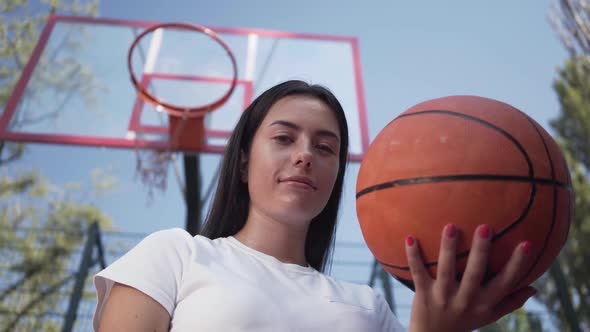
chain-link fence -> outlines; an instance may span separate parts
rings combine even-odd
[[[100,233],[98,225],[94,224],[87,229],[79,232],[60,229],[25,227],[16,228],[0,226],[0,331],[92,331],[92,317],[95,305],[95,294],[91,276],[135,245],[144,235],[132,234]],[[104,242],[99,241],[104,237]]]

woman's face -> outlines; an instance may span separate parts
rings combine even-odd
[[[247,183],[251,201],[250,208],[263,215],[282,222],[307,227],[309,222],[322,211],[330,197],[339,169],[340,133],[337,119],[333,111],[321,101],[313,97],[302,95],[292,95],[281,99],[272,106],[255,134],[249,154],[245,160],[247,172],[242,176]]]

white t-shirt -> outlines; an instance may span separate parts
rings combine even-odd
[[[97,331],[106,300],[115,281],[130,286],[146,294],[162,305],[171,316],[170,331],[396,331],[406,331],[397,320],[380,294],[374,292],[369,286],[337,281],[310,267],[284,263],[273,257],[246,246],[233,237],[211,240],[202,236],[193,237],[183,229],[177,228],[155,232],[148,236],[126,254],[96,275],[94,279],[98,300],[94,318],[94,327]]]

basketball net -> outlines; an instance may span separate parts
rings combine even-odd
[[[148,197],[150,201],[154,198],[154,189],[156,189],[163,193],[167,187],[167,175],[169,164],[174,162],[176,159],[173,152],[169,150],[149,150],[135,149],[136,153],[136,178],[139,178],[141,182],[148,190]],[[179,182],[180,188],[184,187],[184,184]],[[178,180],[181,179],[177,176]],[[174,163],[173,166],[177,166]]]
[[[156,107],[158,111],[168,114],[169,138],[169,144],[166,149],[156,150],[142,150],[136,147],[136,175],[148,189],[148,199],[153,199],[155,189],[165,192],[167,185],[167,173],[168,165],[172,163],[179,186],[183,194],[186,192],[185,185],[181,179],[180,172],[176,163],[175,151],[180,151],[184,149],[197,150],[201,147],[204,139],[204,119],[205,115],[217,109],[227,102],[235,89],[238,77],[236,60],[230,48],[217,34],[207,27],[181,23],[166,23],[152,26],[141,33],[134,39],[128,53],[127,63],[132,83],[143,101]],[[153,71],[155,57],[153,55],[160,47],[162,32],[165,28],[185,30],[206,35],[224,49],[231,62],[233,77],[231,85],[224,95],[209,104],[198,106],[188,107],[169,103],[157,97],[144,86],[135,76],[132,66],[132,53],[139,42],[146,34],[154,33],[154,38],[151,42],[144,71],[149,73]],[[165,123],[163,119],[159,116],[161,122]],[[136,141],[142,137],[135,137]]]

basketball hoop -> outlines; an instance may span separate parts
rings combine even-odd
[[[127,59],[127,64],[131,80],[141,99],[169,115],[169,137],[170,147],[176,149],[186,149],[197,150],[203,146],[204,130],[203,117],[208,113],[217,109],[227,102],[234,90],[238,81],[237,64],[234,56],[228,45],[212,30],[206,27],[202,26],[184,23],[165,23],[155,25],[145,30],[136,37],[130,46]],[[225,51],[231,61],[233,77],[229,89],[218,99],[206,105],[187,107],[166,102],[147,91],[147,87],[140,83],[134,73],[132,65],[132,57],[135,48],[144,36],[158,29],[162,29],[167,28],[191,31],[204,34],[219,44]]]
[[[186,150],[197,151],[204,146],[204,116],[208,113],[214,111],[226,103],[236,88],[238,77],[237,65],[234,55],[228,45],[211,29],[197,25],[182,23],[165,23],[151,26],[138,35],[133,41],[128,51],[127,64],[131,81],[141,100],[155,107],[157,111],[161,111],[168,114],[169,128],[168,127],[169,142],[168,149],[160,150],[148,150],[145,154],[136,148],[137,165],[136,173],[149,189],[150,199],[153,194],[153,188],[157,188],[163,191],[166,187],[167,170],[168,164],[174,160],[174,156],[170,150]],[[189,107],[166,102],[147,91],[148,86],[141,83],[135,75],[132,64],[133,52],[143,37],[150,33],[162,28],[167,28],[179,30],[186,30],[206,35],[221,46],[230,59],[233,77],[229,88],[220,98],[208,104]],[[179,178],[178,170],[174,169],[180,186],[183,187]]]

